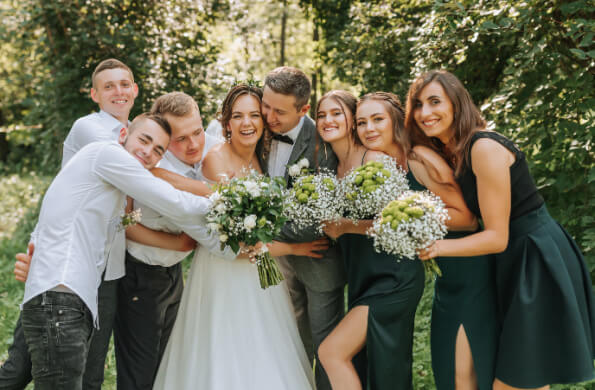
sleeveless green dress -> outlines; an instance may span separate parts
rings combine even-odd
[[[481,138],[489,138],[499,143],[514,153],[516,160],[510,168],[511,190],[511,210],[508,246],[504,252],[494,255],[498,317],[501,326],[495,372],[495,377],[509,385],[522,388],[534,388],[557,383],[571,383],[591,380],[594,376],[593,362],[595,347],[595,304],[590,276],[583,257],[577,245],[568,234],[549,214],[529,172],[524,154],[507,138],[495,132],[478,132],[471,138],[471,145]],[[476,179],[471,166],[465,168],[457,179],[468,207],[475,215],[480,216]]]
[[[415,312],[422,295],[424,287],[424,270],[421,261],[414,259],[398,259],[393,255],[376,252],[373,246],[373,239],[363,235],[353,234],[345,234],[338,239],[344,260],[347,274],[349,309],[359,305],[369,306],[366,346],[354,357],[353,362],[364,388],[369,390],[396,389],[404,390],[412,389],[412,350]],[[424,190],[409,172],[408,176],[410,187],[415,190]]]
[[[493,259],[489,256],[477,256],[473,257],[444,257],[436,259],[443,275],[436,278],[431,323],[431,346],[432,366],[437,390],[455,390],[455,347],[457,334],[460,326],[464,328],[471,349],[479,390],[492,390],[499,331],[495,291],[495,273]],[[450,239],[461,238],[473,233],[469,232],[449,232],[446,238]]]

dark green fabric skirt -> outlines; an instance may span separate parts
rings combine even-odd
[[[496,368],[496,378],[509,385],[522,388],[532,388],[557,383],[571,383],[589,380],[595,376],[593,367],[595,330],[595,309],[590,276],[583,257],[574,241],[562,227],[551,218],[546,208],[542,207],[511,222],[509,244],[504,252],[496,255],[496,280],[499,318],[502,326]]]
[[[419,260],[402,259],[399,263],[402,272],[399,276],[402,282],[398,291],[385,295],[371,297],[357,304],[365,305],[369,307],[366,343],[363,349],[354,357],[353,362],[364,389],[369,390],[407,390],[412,389],[412,356],[414,325],[414,320],[417,306],[423,293],[424,285],[424,273],[423,266]]]
[[[455,390],[455,347],[457,334],[461,325],[464,329],[470,346],[478,382],[479,390],[492,390],[499,332],[496,303],[495,272],[492,256],[478,256],[474,257],[445,257],[436,259],[443,276],[436,278],[432,311],[431,334],[431,344],[432,366],[437,390]],[[473,233],[465,232],[450,232],[446,238],[453,239],[460,238]]]

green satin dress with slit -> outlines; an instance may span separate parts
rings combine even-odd
[[[462,325],[469,342],[479,390],[492,390],[499,332],[496,300],[494,263],[492,256],[477,256],[473,257],[445,257],[436,259],[443,275],[436,278],[431,323],[431,344],[432,366],[437,390],[455,390],[455,345],[459,329]],[[449,232],[446,238],[451,239],[461,238],[473,233],[469,232]]]
[[[399,259],[393,255],[376,252],[373,246],[373,239],[363,235],[345,234],[338,239],[345,263],[348,281],[348,303],[349,309],[359,305],[369,307],[366,345],[352,360],[362,382],[363,388],[371,390],[394,389],[412,389],[412,356],[414,320],[416,309],[423,293],[424,285],[424,271],[422,263],[417,259]],[[409,172],[407,176],[412,190],[425,190]]]

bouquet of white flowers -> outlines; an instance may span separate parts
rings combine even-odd
[[[327,170],[323,170],[317,174],[302,174],[302,176],[295,176],[293,180],[293,185],[291,189],[287,190],[285,215],[291,223],[294,230],[302,229],[315,226],[319,234],[323,235],[322,224],[323,221],[332,221],[340,218],[342,214],[340,202],[337,202],[336,195],[338,184],[336,177],[333,173]]]
[[[206,217],[209,229],[219,234],[222,250],[227,244],[238,254],[241,243],[248,246],[253,246],[259,243],[270,243],[279,233],[285,222],[283,214],[284,206],[284,193],[285,183],[282,178],[269,178],[252,171],[247,177],[235,178],[223,184],[218,185],[216,191],[211,196],[212,203],[211,208]],[[283,277],[275,261],[269,253],[266,245],[262,245],[256,258],[261,287],[264,289],[281,282]]]
[[[374,246],[377,251],[382,251],[402,257],[414,258],[418,250],[426,247],[436,240],[441,239],[446,235],[447,231],[445,223],[449,218],[447,211],[441,199],[428,191],[407,191],[386,206],[373,221],[373,230],[369,233],[374,239]],[[423,262],[426,270],[441,276],[441,272],[434,259]]]
[[[405,172],[398,166],[395,160],[385,155],[381,161],[371,161],[353,170],[340,181],[339,192],[339,198],[347,217],[353,220],[367,219],[375,215],[391,201],[409,188]]]

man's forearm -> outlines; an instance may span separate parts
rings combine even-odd
[[[213,192],[209,185],[202,181],[191,179],[162,168],[153,168],[151,171],[155,176],[170,183],[176,189],[188,192],[198,196],[209,196]]]

